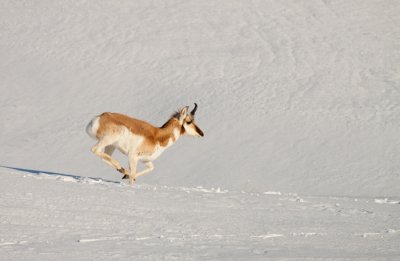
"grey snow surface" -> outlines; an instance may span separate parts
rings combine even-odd
[[[0,255],[2,260],[291,260],[330,259],[341,260],[398,260],[400,255],[399,242],[400,235],[398,210],[400,206],[398,201],[389,202],[383,198],[317,197],[268,191],[261,193],[230,191],[221,188],[185,187],[176,187],[142,184],[131,187],[124,183],[81,177],[41,174],[8,170],[1,170],[0,227]]]

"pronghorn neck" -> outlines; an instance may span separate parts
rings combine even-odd
[[[182,133],[182,127],[178,120],[174,118],[172,118],[166,122],[163,126],[159,128],[159,132],[158,133],[157,138],[161,146],[166,147],[164,146],[169,146],[176,142],[181,135]]]

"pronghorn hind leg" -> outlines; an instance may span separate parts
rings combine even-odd
[[[106,154],[110,156],[111,157],[116,148],[113,145],[109,145],[105,147],[104,152]],[[127,173],[129,173],[126,169],[121,166],[121,167],[116,170],[125,175],[124,176],[123,178],[125,178],[126,175],[127,177]],[[107,161],[103,159],[106,163],[108,163]]]
[[[101,141],[94,146],[92,147],[91,151],[98,156],[105,162],[114,168],[118,171],[124,174],[128,174],[128,172],[123,168],[119,162],[111,157],[111,156],[115,149],[114,146],[110,145],[103,145],[103,143]],[[102,151],[103,149],[104,147],[104,152]]]
[[[147,161],[143,163],[145,164],[147,168],[144,170],[136,174],[136,177],[138,177],[148,173],[152,171],[153,169],[154,171],[154,166],[152,162],[151,161]]]

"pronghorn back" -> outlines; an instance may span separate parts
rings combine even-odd
[[[157,131],[157,128],[150,124],[144,121],[133,118],[123,114],[106,112],[99,116],[99,126],[96,132],[96,137],[100,138],[106,135],[112,135],[117,133],[121,131],[121,127],[124,127],[134,134],[142,136],[150,139],[154,137]]]

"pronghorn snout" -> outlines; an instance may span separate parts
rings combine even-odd
[[[203,131],[196,125],[192,122],[187,123],[186,121],[183,126],[185,130],[186,133],[191,136],[199,137],[203,137],[204,135]]]
[[[199,135],[199,136],[203,137],[204,135],[203,131],[195,125],[196,131]]]

